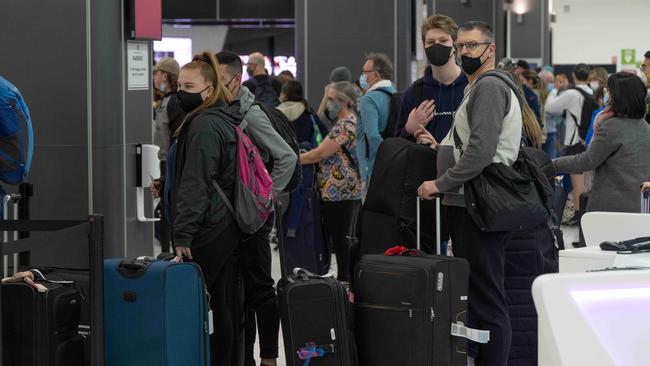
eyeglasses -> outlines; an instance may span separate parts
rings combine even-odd
[[[363,74],[368,73],[374,72],[377,70],[362,70],[362,73],[365,73]]]
[[[469,42],[465,43],[455,43],[454,47],[458,53],[459,52],[465,47],[468,51],[472,52],[477,49],[480,45],[489,45],[493,43],[491,42]]]

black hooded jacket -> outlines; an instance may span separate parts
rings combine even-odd
[[[170,196],[171,201],[172,215],[174,219],[173,229],[174,245],[194,248],[204,246],[208,241],[200,238],[216,237],[229,225],[236,225],[226,206],[214,188],[212,181],[216,180],[232,203],[236,169],[236,156],[237,138],[235,130],[228,122],[238,125],[242,117],[239,111],[239,103],[228,106],[211,107],[199,113],[183,125],[179,133],[174,163],[173,189]]]

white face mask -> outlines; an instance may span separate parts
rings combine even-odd
[[[590,88],[595,91],[599,88],[600,84],[599,81],[591,81],[589,84]]]

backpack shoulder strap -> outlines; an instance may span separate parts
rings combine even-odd
[[[225,193],[215,179],[212,179],[212,184],[215,189],[226,206],[226,207],[232,216],[235,217],[235,212],[233,207],[226,195]]]
[[[379,89],[372,90],[375,91],[381,92],[385,94],[391,98],[396,93],[393,93],[383,88],[379,88]]]

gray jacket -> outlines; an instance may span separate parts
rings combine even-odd
[[[650,127],[646,121],[641,119],[612,118],[603,122],[598,131],[594,136],[586,152],[574,156],[570,156],[554,159],[553,164],[558,173],[578,174],[591,170],[595,170],[593,186],[586,211],[639,212],[640,208],[640,184],[648,179],[650,172]]]
[[[264,161],[274,160],[273,170],[270,174],[272,179],[274,192],[276,195],[281,193],[289,182],[293,174],[294,169],[296,165],[297,157],[293,150],[275,130],[266,114],[257,105],[253,105],[255,98],[248,88],[242,85],[239,90],[235,99],[240,102],[241,107],[240,111],[244,118],[247,124],[245,131],[259,149]]]
[[[439,191],[444,193],[443,205],[465,207],[465,201],[462,188],[464,184],[477,176],[491,163],[500,162],[510,166],[517,157],[521,136],[522,123],[520,106],[513,88],[517,87],[510,81],[510,76],[504,74],[505,79],[498,76],[503,71],[495,70],[482,75],[473,85],[468,86],[465,96],[456,112],[452,129],[438,147],[437,165],[439,177],[436,181]],[[463,156],[455,146],[453,134],[455,128],[464,146]]]

